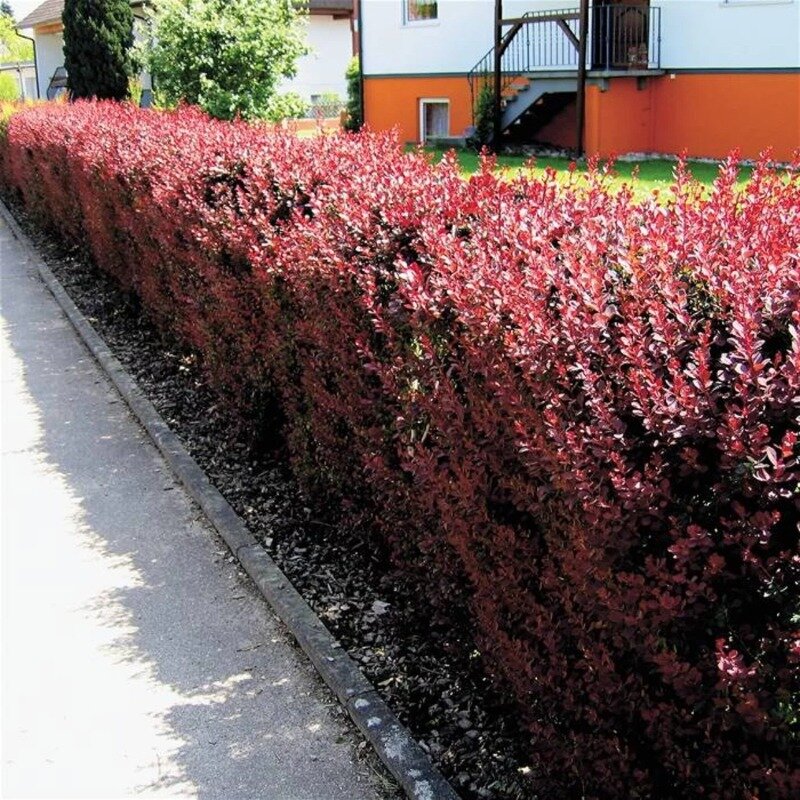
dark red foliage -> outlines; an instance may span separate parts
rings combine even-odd
[[[800,176],[759,165],[746,187],[736,189],[736,160],[726,163],[707,198],[680,171],[667,200],[635,203],[629,192],[611,193],[599,171],[561,188],[554,177],[502,181],[489,168],[465,182],[451,160],[434,167],[418,154],[404,154],[389,135],[341,135],[303,140],[245,125],[214,122],[189,109],[161,115],[124,106],[80,104],[28,109],[12,117],[0,151],[1,178],[43,222],[72,243],[86,244],[98,264],[139,295],[151,314],[202,354],[208,371],[223,395],[253,414],[278,401],[297,473],[309,488],[369,512],[399,564],[427,575],[433,600],[467,607],[487,668],[516,695],[531,735],[542,797],[787,798],[800,796],[800,557],[798,550],[800,495]]]

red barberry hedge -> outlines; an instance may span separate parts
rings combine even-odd
[[[798,551],[800,495],[800,176],[760,164],[743,190],[736,187],[736,162],[726,163],[707,197],[680,172],[667,197],[641,203],[606,188],[602,173],[560,185],[554,176],[501,180],[488,169],[463,181],[453,160],[434,167],[418,154],[404,154],[390,135],[340,135],[304,140],[241,124],[217,123],[190,109],[168,114],[81,103],[30,109],[12,116],[0,146],[1,183],[45,225],[70,242],[85,245],[97,263],[139,296],[153,318],[198,350],[221,394],[253,416],[278,403],[298,476],[320,496],[338,498],[371,515],[398,563],[427,576],[431,601],[466,609],[487,668],[514,693],[531,733],[537,792],[552,798],[787,798],[800,796],[800,557]]]

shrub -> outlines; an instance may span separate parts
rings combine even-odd
[[[345,129],[354,132],[359,131],[363,125],[362,92],[359,56],[355,56],[349,63],[345,74],[347,85],[347,96]]]
[[[306,113],[309,106],[308,102],[301,96],[297,93],[293,92],[273,95],[268,104],[266,112],[266,119],[274,122],[278,122],[287,119],[295,119],[303,117]]]
[[[481,87],[475,100],[474,115],[475,125],[473,134],[470,138],[470,145],[478,150],[489,145],[494,134],[494,88],[490,82],[484,82]]]
[[[26,110],[13,116],[0,146],[0,177],[44,223],[75,243],[86,243],[98,264],[139,295],[152,316],[197,349],[220,393],[255,418],[268,397],[277,399],[286,418],[286,434],[297,475],[321,497],[346,498],[382,532],[398,564],[422,578],[434,602],[466,608],[488,671],[514,694],[530,731],[537,793],[566,798],[791,798],[800,793],[798,697],[800,693],[800,556],[798,552],[800,365],[800,174],[776,174],[764,160],[741,192],[735,186],[736,161],[727,161],[707,198],[681,170],[663,202],[634,203],[631,191],[609,192],[602,171],[560,185],[554,174],[503,181],[491,173],[491,160],[470,181],[461,181],[454,157],[434,166],[385,135],[333,136],[302,140],[245,125],[217,123],[190,109],[164,114],[98,104]]]

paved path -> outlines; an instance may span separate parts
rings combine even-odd
[[[173,797],[228,800],[371,800],[381,796],[373,767],[354,760],[351,727],[304,657],[289,644],[281,626],[236,566],[200,512],[193,506],[69,325],[6,225],[0,219],[0,299],[2,307],[2,621],[2,797]]]

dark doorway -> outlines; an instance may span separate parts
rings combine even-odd
[[[646,69],[649,61],[650,5],[650,0],[597,0],[593,5],[592,32],[592,69],[617,70]]]

